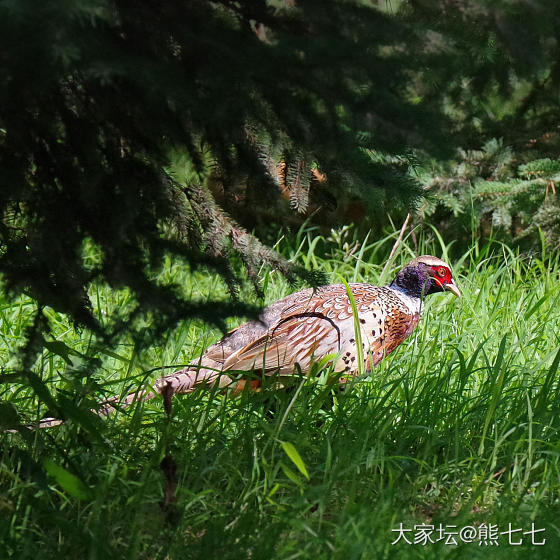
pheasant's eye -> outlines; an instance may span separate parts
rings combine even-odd
[[[446,276],[446,269],[444,267],[440,267],[437,272],[440,277],[442,277],[442,278]]]

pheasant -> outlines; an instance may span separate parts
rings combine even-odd
[[[370,371],[387,355],[397,348],[413,331],[419,323],[424,296],[438,292],[449,291],[460,298],[460,292],[452,277],[449,265],[435,257],[426,255],[414,259],[401,269],[390,285],[381,287],[363,283],[349,283],[356,307],[361,335],[362,352],[358,352],[355,324],[352,307],[345,285],[335,284],[313,289],[306,289],[282,298],[264,309],[258,320],[248,322],[231,331],[221,340],[207,349],[195,366],[190,366],[158,379],[154,385],[154,391],[141,391],[127,396],[118,404],[118,397],[106,401],[96,413],[103,415],[139,400],[146,400],[158,394],[189,393],[201,386],[225,388],[234,385],[236,390],[242,389],[247,380],[235,381],[227,372],[252,371],[283,376],[293,374],[297,365],[303,373],[309,372],[312,363],[334,354],[334,371],[354,377],[361,369],[358,362],[361,356],[364,368]],[[61,423],[54,419],[44,419],[40,424],[45,427]],[[253,377],[250,388],[255,389],[261,382]]]

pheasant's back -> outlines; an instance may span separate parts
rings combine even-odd
[[[329,354],[341,354],[336,365],[337,369],[353,372],[358,371],[355,328],[352,306],[344,284],[335,284],[314,289],[306,289],[281,299],[264,309],[258,320],[247,322],[226,335],[221,341],[209,348],[202,358],[201,365],[226,370],[260,369],[288,374],[292,373],[296,362],[304,372],[309,368],[313,360],[318,360]],[[358,315],[364,354],[370,358],[365,367],[371,368],[403,341],[416,326],[419,316],[419,307],[391,288],[359,283],[350,284]]]

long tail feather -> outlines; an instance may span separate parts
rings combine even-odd
[[[171,395],[176,394],[186,394],[200,388],[212,388],[217,382],[218,388],[226,388],[232,384],[232,379],[228,376],[219,371],[206,368],[194,368],[190,366],[183,369],[157,379],[154,384],[154,390],[144,389],[130,393],[122,399],[118,396],[114,396],[102,402],[98,408],[91,411],[101,417],[106,417],[113,413],[128,407],[137,402],[143,402],[151,399],[161,394]],[[40,419],[39,423],[27,425],[27,429],[40,429],[53,427],[63,424],[64,420],[52,417]],[[17,433],[16,429],[9,429],[7,433]]]

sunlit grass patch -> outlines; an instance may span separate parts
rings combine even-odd
[[[157,399],[95,422],[70,409],[68,424],[48,431],[2,435],[0,540],[10,554],[26,559],[40,549],[46,557],[201,558],[274,558],[471,557],[482,554],[477,544],[391,545],[399,523],[467,526],[494,523],[506,530],[509,523],[529,530],[531,523],[546,528],[547,550],[558,546],[560,424],[559,265],[556,257],[524,258],[496,245],[493,253],[482,247],[458,258],[454,273],[464,297],[460,301],[447,294],[428,297],[423,319],[414,334],[372,372],[340,389],[326,370],[310,378],[296,375],[292,387],[281,391],[270,387],[258,393],[201,392],[175,397],[170,417]],[[48,346],[32,369],[54,395],[66,396],[68,405],[87,412],[90,403],[116,393],[125,393],[158,376],[161,368],[189,363],[221,335],[219,330],[194,320],[182,323],[159,344],[138,350],[131,340],[115,348],[104,348],[86,331],[70,327],[63,316],[48,317],[57,327],[55,340],[68,347]],[[376,243],[333,233],[328,241],[303,230],[298,237],[282,240],[279,249],[304,263],[351,280],[376,283],[395,236]],[[2,420],[16,409],[22,419],[32,420],[47,411],[30,386],[7,377],[3,386]],[[9,356],[22,338],[33,301],[2,305],[1,356]],[[213,275],[191,274],[171,263],[168,273],[192,288],[193,297],[203,298],[225,288]],[[126,304],[126,295],[98,287],[90,294],[97,313],[110,313]],[[266,304],[283,296],[293,289],[276,273],[263,270]],[[536,554],[542,550],[529,542],[518,548],[502,542],[493,557]],[[397,254],[388,276],[413,256],[415,251],[406,242]],[[94,358],[101,362],[92,379],[79,374],[79,361]],[[418,252],[444,256],[445,247],[421,241]]]

